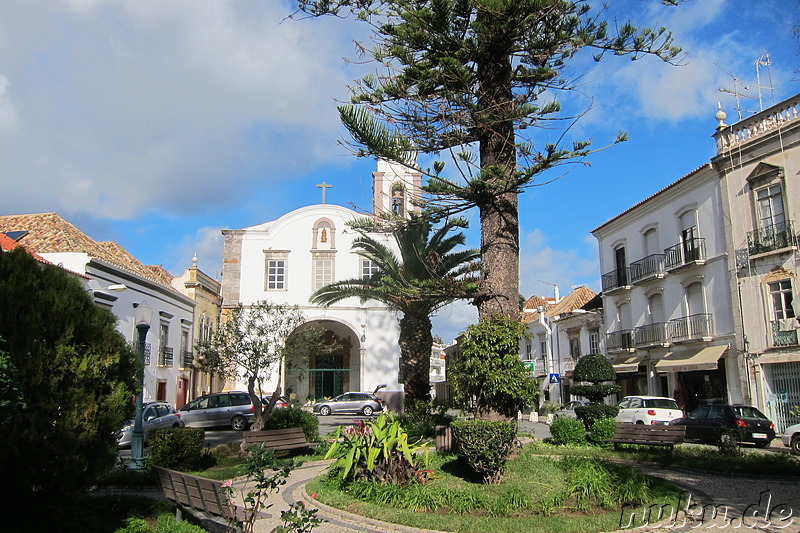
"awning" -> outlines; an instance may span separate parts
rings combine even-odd
[[[682,372],[704,370],[714,370],[718,368],[718,360],[728,349],[730,345],[717,345],[694,350],[689,350],[677,352],[669,352],[661,359],[656,363],[655,368],[657,372]]]
[[[617,373],[628,373],[637,372],[639,365],[644,358],[644,354],[639,356],[629,356],[621,357],[612,362],[612,366]]]

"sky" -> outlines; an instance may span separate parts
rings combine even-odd
[[[57,212],[96,241],[115,240],[145,264],[161,264],[175,276],[190,266],[196,252],[200,269],[217,278],[221,269],[222,229],[237,229],[273,220],[291,210],[320,202],[319,182],[328,182],[327,203],[368,209],[375,160],[354,158],[340,142],[347,137],[336,112],[337,101],[346,100],[348,84],[372,70],[356,54],[355,41],[369,43],[366,25],[342,19],[289,19],[294,4],[288,0],[0,0],[0,215]],[[591,139],[595,148],[605,147],[583,162],[549,172],[520,197],[521,287],[522,296],[563,294],[582,284],[600,292],[598,249],[590,230],[707,162],[715,154],[713,135],[718,101],[728,115],[728,124],[767,107],[800,92],[800,46],[791,29],[800,23],[800,5],[794,0],[689,0],[677,7],[666,7],[656,0],[612,0],[610,14],[629,18],[639,26],[667,26],[687,55],[679,67],[655,60],[608,57],[598,64],[576,57],[575,72],[582,74],[580,91],[560,96],[568,110],[587,110],[569,129],[567,139]],[[448,342],[478,317],[473,307],[465,304],[444,308],[434,322],[434,332]],[[471,212],[468,246],[479,247],[478,213]],[[561,130],[536,131],[537,140],[557,140]],[[609,147],[621,129],[628,133],[629,141]]]

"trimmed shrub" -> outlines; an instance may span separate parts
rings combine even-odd
[[[616,424],[616,419],[613,417],[605,417],[595,420],[591,427],[588,439],[592,444],[599,446],[609,446],[610,444],[606,440],[612,439],[614,435]]]
[[[292,407],[279,409],[274,409],[270,418],[265,421],[264,429],[286,429],[296,427],[302,427],[307,441],[316,443],[319,439],[319,423],[317,418],[312,414],[304,410]]]
[[[215,460],[211,454],[206,452],[204,448],[204,430],[200,428],[164,428],[151,431],[148,435],[148,442],[150,446],[150,453],[148,457],[148,464],[176,470],[195,470],[214,465]]]
[[[586,444],[586,430],[582,421],[567,417],[561,417],[554,419],[550,427],[551,437],[554,443],[562,445],[581,445]]]
[[[490,421],[474,419],[475,420],[456,420],[451,423],[452,436],[459,455],[475,472],[482,476],[484,483],[499,483],[507,461],[513,449],[516,435],[516,422]]]
[[[604,418],[615,418],[620,410],[617,405],[608,405],[601,403],[591,403],[586,406],[579,406],[575,408],[576,417],[583,422],[585,427],[590,431],[595,422]]]

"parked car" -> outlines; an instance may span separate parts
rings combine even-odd
[[[211,393],[197,398],[182,407],[178,412],[187,427],[215,427],[230,426],[233,430],[244,431],[255,420],[255,409],[247,392],[236,391],[232,392]]]
[[[576,401],[571,401],[565,404],[560,408],[554,412],[554,418],[564,417],[569,418],[576,418],[575,408],[581,406],[587,406],[590,402],[586,400],[574,400]]]
[[[165,428],[183,427],[185,424],[172,406],[165,402],[149,402],[143,405],[142,416],[142,427],[145,441],[146,443],[148,433],[154,429]],[[134,420],[130,420],[117,434],[117,446],[121,448],[131,447],[134,425]]]
[[[274,408],[278,409],[281,408],[286,408],[290,405],[288,401],[284,396],[279,396],[275,404]],[[262,397],[262,404],[266,407],[269,403],[271,399],[272,395],[270,394]]]
[[[688,416],[672,421],[673,424],[686,426],[686,439],[710,443],[720,442],[723,428],[738,428],[742,430],[742,442],[752,443],[759,447],[767,447],[775,437],[774,424],[755,407],[740,405],[706,405],[693,410]]]
[[[313,407],[313,413],[325,416],[333,414],[361,414],[365,416],[370,416],[374,414],[383,411],[382,401],[374,393],[362,392],[347,392],[329,400],[316,403]]]
[[[784,445],[790,448],[792,454],[796,455],[800,455],[800,424],[796,424],[786,428],[781,438]]]
[[[672,420],[683,417],[684,413],[679,407],[674,399],[666,397],[648,396],[625,396],[618,404],[619,412],[616,418],[618,422],[651,425],[664,425],[669,424]]]

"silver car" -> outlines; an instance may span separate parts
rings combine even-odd
[[[800,455],[800,424],[796,424],[786,428],[781,437],[783,444],[790,449],[792,454],[796,455]]]
[[[164,402],[151,402],[143,405],[142,416],[142,427],[146,443],[148,433],[155,429],[184,427],[184,422],[171,405]],[[121,448],[130,447],[133,434],[134,420],[130,420],[121,430],[117,435],[117,446]]]
[[[187,427],[219,427],[230,426],[233,430],[244,431],[255,420],[255,409],[247,392],[230,392],[212,393],[196,398],[179,409],[179,414]]]
[[[313,413],[325,416],[333,414],[361,414],[365,416],[370,416],[375,413],[383,411],[382,401],[373,394],[365,392],[348,392],[329,400],[316,403],[313,407]]]

